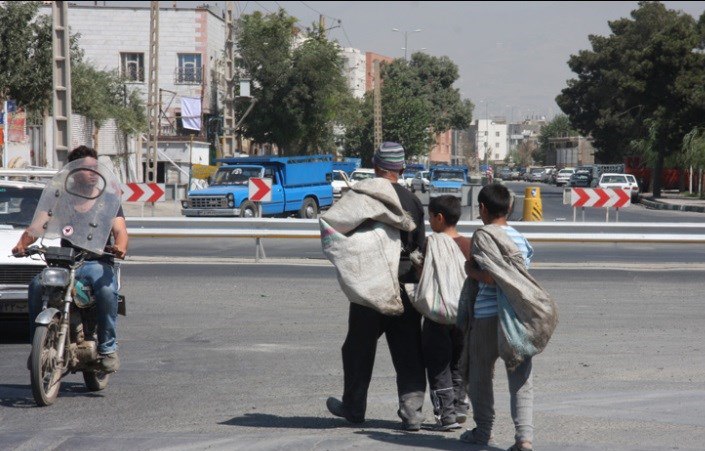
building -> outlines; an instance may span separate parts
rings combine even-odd
[[[476,148],[478,152],[478,157],[481,163],[494,164],[503,163],[508,155],[508,125],[506,119],[502,117],[498,117],[490,119],[479,119],[474,122],[477,130],[476,139]]]
[[[213,9],[206,5],[194,8],[159,8],[159,34],[158,79],[160,115],[159,155],[157,181],[168,184],[174,193],[183,192],[188,180],[188,170],[192,162],[204,164],[204,148],[207,157],[206,128],[222,103],[223,85],[219,83],[225,39],[225,19]],[[138,7],[79,5],[70,4],[68,18],[71,33],[79,36],[78,44],[84,53],[84,61],[101,70],[115,70],[126,80],[128,87],[140,92],[146,105],[148,85],[150,22],[150,7]],[[106,139],[98,147],[101,155],[111,159],[117,167],[134,168],[137,180],[141,180],[145,162],[140,142],[127,146],[113,145],[113,139]],[[182,124],[183,99],[190,99],[191,104],[200,107],[200,114],[194,117],[200,121],[200,130],[185,130]],[[51,15],[51,6],[43,5],[39,13]],[[86,134],[76,130],[73,145],[77,144],[77,138]],[[51,133],[46,132],[47,141],[51,141]],[[93,141],[86,138],[82,143],[88,144]],[[83,123],[82,130],[91,128]],[[132,159],[132,163],[124,162],[125,158]],[[131,169],[122,173],[133,173]]]
[[[558,168],[571,167],[575,167],[583,165],[594,164],[594,160],[595,149],[592,144],[592,138],[588,138],[581,136],[566,136],[562,137],[549,138],[549,148],[546,157],[546,165],[554,165]]]
[[[348,87],[355,98],[362,99],[367,89],[367,78],[366,74],[367,62],[367,56],[358,49],[352,48],[341,48],[341,54],[343,61],[343,74],[346,79]]]
[[[452,146],[453,130],[448,130],[445,132],[435,134],[435,142],[430,151],[428,159],[431,164],[451,164],[453,159],[452,156]]]

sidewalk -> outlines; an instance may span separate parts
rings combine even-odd
[[[687,193],[679,193],[675,191],[662,191],[662,195],[659,199],[654,199],[651,193],[642,193],[641,196],[640,202],[648,208],[663,210],[676,210],[681,211],[705,213],[705,199],[701,199],[697,197],[691,197],[687,196]]]

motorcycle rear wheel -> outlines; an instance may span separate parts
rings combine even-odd
[[[101,371],[83,371],[83,375],[84,381],[88,390],[94,392],[103,390],[107,387],[109,378],[109,374]]]
[[[54,374],[62,369],[54,367],[56,355],[56,349],[59,331],[59,325],[58,321],[55,317],[48,325],[38,325],[35,331],[32,345],[30,374],[31,380],[31,386],[34,399],[39,406],[48,406],[54,403],[58,395],[61,383],[60,376]]]

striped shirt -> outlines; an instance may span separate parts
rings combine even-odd
[[[503,295],[502,290],[498,290],[496,285],[490,285],[479,281],[479,289],[474,308],[474,318],[486,318],[496,316],[498,312],[498,307],[497,295]],[[502,228],[509,236],[521,252],[524,257],[526,267],[529,267],[531,258],[533,257],[533,248],[522,234],[510,226],[502,226]]]

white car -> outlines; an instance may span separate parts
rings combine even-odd
[[[556,186],[568,185],[570,180],[570,176],[575,172],[575,168],[564,168],[557,172],[555,183],[556,181]]]
[[[628,192],[632,200],[638,196],[639,187],[634,178],[634,185],[628,177],[635,178],[627,174],[609,173],[601,174],[598,184],[598,188],[611,188],[622,189]]]
[[[630,183],[631,189],[631,200],[633,203],[637,201],[638,200],[640,188],[638,182],[633,174],[626,174],[627,179]]]
[[[415,174],[413,179],[411,180],[411,184],[410,188],[412,193],[415,193],[416,191],[420,191],[424,193],[429,190],[430,182],[430,171],[420,171]]]
[[[352,172],[350,179],[350,184],[353,185],[358,181],[375,177],[374,169],[364,168],[359,168]]]
[[[29,283],[45,266],[44,262],[26,257],[18,258],[11,256],[11,251],[26,228],[31,222],[37,205],[44,187],[44,183],[34,181],[28,182],[20,181],[0,180],[0,321],[27,321],[28,310],[27,305]],[[59,245],[53,239],[51,245]]]
[[[341,170],[333,170],[333,179],[331,183],[333,190],[333,194],[335,199],[339,199],[350,187],[350,181],[348,177],[346,172]]]

